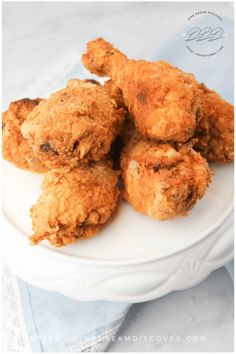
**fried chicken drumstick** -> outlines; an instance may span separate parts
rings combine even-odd
[[[187,74],[167,63],[161,61],[152,63],[144,60],[130,60],[122,53],[116,49],[109,43],[100,38],[99,39],[89,42],[87,46],[87,51],[82,58],[83,63],[87,69],[100,76],[109,76],[117,87],[122,90],[124,101],[134,119],[136,127],[144,136],[161,141],[171,141],[184,142],[190,139],[193,135],[200,112],[200,91],[197,83],[193,75]]]
[[[32,207],[31,212],[32,222],[34,235],[31,238],[31,243],[36,244],[43,240],[47,240],[53,245],[58,247],[70,244],[97,234],[102,224],[109,220],[117,204],[119,193],[117,185],[118,179],[116,172],[111,169],[109,165],[105,162],[100,161],[89,165],[81,165],[69,171],[64,169],[51,171],[45,174],[42,186],[42,194],[36,204]]]
[[[179,147],[166,143],[157,143],[145,140],[135,131],[124,149],[121,158],[121,168],[124,187],[123,197],[133,206],[136,211],[146,214],[157,220],[166,220],[171,219],[179,215],[186,215],[189,210],[193,207],[197,200],[202,198],[211,180],[211,174],[206,161],[201,155],[193,150],[187,143]]]

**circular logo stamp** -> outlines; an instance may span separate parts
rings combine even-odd
[[[188,19],[189,25],[183,34],[184,43],[188,51],[194,55],[202,57],[209,57],[215,55],[220,52],[224,49],[224,40],[229,34],[225,32],[224,25],[224,21],[222,17],[215,13],[211,11],[206,10],[204,11],[198,11],[191,15]]]

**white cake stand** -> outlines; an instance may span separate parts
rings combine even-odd
[[[41,176],[17,169],[7,162],[3,162],[3,223],[4,227],[3,240],[5,262],[14,270],[17,275],[33,285],[43,288],[56,291],[76,300],[104,300],[133,303],[150,300],[164,295],[172,291],[190,287],[198,283],[208,276],[212,271],[228,262],[233,256],[233,165],[216,165],[212,166],[214,173],[213,182],[202,201],[197,204],[187,217],[180,217],[174,220],[162,222],[152,220],[144,215],[137,213],[125,202],[121,202],[112,220],[103,228],[98,236],[77,244],[58,249],[50,246],[46,241],[37,246],[29,246],[28,237],[31,232],[31,223],[29,215],[29,209],[36,201],[40,193]]]

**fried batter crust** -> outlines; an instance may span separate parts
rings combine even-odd
[[[202,104],[202,118],[197,126],[196,133],[197,142],[194,144],[194,148],[200,152],[208,161],[217,162],[232,162],[234,159],[234,106],[223,99],[215,92],[210,90],[203,84],[200,85],[202,92],[201,96]]]
[[[32,244],[36,244],[43,240],[47,240],[54,246],[61,247],[95,235],[97,234],[102,224],[108,221],[116,206],[119,194],[117,184],[118,178],[116,173],[104,162],[100,162],[87,165],[81,165],[69,171],[65,169],[51,171],[46,174],[42,186],[42,194],[36,204],[31,209],[31,215],[34,235],[30,238]]]
[[[156,143],[145,140],[139,134],[135,133],[132,137],[122,153],[121,162],[121,167],[124,186],[123,197],[133,206],[136,211],[146,214],[157,220],[164,220],[171,219],[179,215],[186,215],[189,210],[193,207],[197,200],[202,198],[211,180],[211,173],[206,161],[200,154],[196,152],[187,144],[176,146],[166,143]]]
[[[108,95],[113,99],[114,99],[118,108],[122,108],[127,109],[127,108],[125,105],[123,95],[121,90],[116,86],[112,80],[107,80],[106,82],[105,80],[104,86],[103,86]]]
[[[125,105],[122,92],[113,82],[112,80],[107,80],[106,82],[105,80],[103,87],[108,95],[109,95],[109,97],[115,100],[117,108],[122,108],[120,107],[126,108]],[[74,87],[78,85],[81,81],[82,80],[76,79],[70,79],[67,84],[68,87]],[[85,79],[84,82],[92,83],[92,84],[101,86],[101,85],[97,80],[91,79]]]
[[[29,113],[38,105],[41,100],[38,98],[33,100],[28,98],[25,98],[20,100],[13,102],[9,105],[8,111],[4,112],[2,115],[2,150],[3,158],[9,161],[19,168],[25,169],[34,172],[44,172],[47,170],[46,166],[41,163],[34,155],[30,147],[28,142],[22,135],[21,130],[21,126],[24,121]]]
[[[28,115],[27,119],[22,126],[22,132],[25,138],[27,138],[36,156],[46,165],[50,168],[60,168],[66,166],[76,166],[80,160],[99,160],[110,150],[110,146],[115,137],[118,128],[124,116],[124,109],[117,109],[114,100],[112,100],[101,86],[78,80],[71,80],[66,88],[52,94],[50,98],[42,102]]]
[[[165,142],[170,141],[185,142],[192,137],[200,114],[200,91],[197,83],[193,75],[187,74],[175,67],[162,61],[152,63],[142,60],[130,60],[122,53],[113,47],[112,45],[101,38],[90,42],[87,44],[87,52],[83,55],[82,60],[85,66],[92,72],[101,76],[109,76],[112,80],[122,91],[125,103],[134,118],[136,128],[144,135],[149,138]]]

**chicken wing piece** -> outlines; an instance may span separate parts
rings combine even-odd
[[[116,107],[115,101],[110,98],[102,86],[97,85],[79,80],[72,80],[67,87],[51,95],[49,99],[45,100],[38,105],[27,117],[21,128],[23,135],[28,141],[32,148],[34,153],[44,164],[50,168],[60,168],[66,166],[76,166],[80,160],[99,160],[110,150],[110,146],[115,137],[120,124],[124,118],[124,110]]]
[[[46,166],[42,163],[35,157],[31,148],[28,142],[22,135],[21,131],[21,127],[22,123],[26,120],[27,116],[39,103],[42,99],[33,99],[25,98],[20,100],[13,102],[9,105],[8,111],[7,111],[2,114],[2,152],[3,158],[9,161],[19,168],[25,169],[34,172],[39,172],[39,173],[47,171]]]
[[[197,83],[193,75],[185,73],[169,64],[162,61],[158,62],[150,62],[142,60],[130,60],[122,53],[116,49],[109,43],[100,38],[99,39],[89,42],[87,46],[87,52],[83,55],[82,60],[85,66],[93,73],[103,76],[109,76],[112,80],[122,91],[125,103],[134,119],[136,127],[142,134],[149,138],[165,142],[169,141],[184,142],[190,139],[193,135],[200,112],[200,91]]]
[[[211,172],[205,159],[198,153],[193,150],[189,144],[181,144],[157,143],[146,140],[141,137],[139,133],[135,132],[124,149],[121,158],[121,168],[124,187],[123,196],[133,207],[137,211],[145,214],[157,220],[166,220],[174,218],[178,215],[186,215],[189,210],[193,207],[197,200],[202,198],[211,180]]]
[[[37,244],[43,240],[47,240],[54,246],[58,247],[74,243],[97,234],[102,224],[106,223],[110,218],[116,206],[118,200],[119,192],[117,185],[118,179],[116,172],[112,170],[106,162],[98,162],[87,165],[83,164],[69,171],[65,168],[48,172],[45,176],[42,186],[42,194],[36,204],[32,207],[31,212],[33,230],[34,234],[30,238],[32,244]]]
[[[194,144],[194,148],[200,152],[208,161],[217,162],[232,162],[234,159],[234,106],[223,99],[215,92],[210,90],[203,84],[201,84],[202,94],[201,93],[202,107],[202,117],[197,126],[195,136],[198,142]]]

